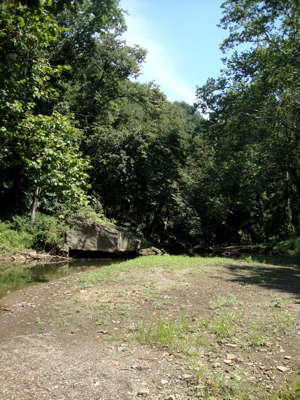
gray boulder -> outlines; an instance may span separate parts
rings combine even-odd
[[[119,227],[103,225],[96,222],[92,222],[85,218],[77,218],[72,222],[73,226],[72,230],[68,231],[66,235],[66,246],[69,250],[94,251],[112,253],[138,253],[140,249],[151,247],[150,243],[146,241],[142,235],[134,234],[124,229]]]

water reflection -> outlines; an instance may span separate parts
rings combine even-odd
[[[112,259],[104,258],[102,259],[81,259],[58,263],[38,264],[33,266],[23,265],[0,265],[0,298],[13,291],[34,284],[43,282],[47,282],[80,272],[88,270],[92,270],[116,263],[120,263],[126,259]]]

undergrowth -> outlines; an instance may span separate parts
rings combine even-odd
[[[0,222],[0,253],[13,253],[17,251],[31,248],[40,251],[58,252],[63,248],[65,232],[69,229],[68,225],[63,221],[56,217],[38,213],[35,221],[33,224],[28,216],[15,216],[10,222]]]

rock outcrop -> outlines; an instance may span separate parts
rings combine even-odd
[[[137,253],[142,249],[152,248],[152,244],[146,241],[143,235],[135,234],[122,228],[108,225],[103,225],[96,222],[92,222],[85,218],[77,218],[73,222],[73,229],[66,233],[66,247],[72,251],[97,251],[97,252],[121,254],[126,253]]]

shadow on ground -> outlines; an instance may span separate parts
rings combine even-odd
[[[226,266],[233,276],[230,280],[233,282],[237,282],[243,285],[255,285],[263,287],[293,294],[300,298],[300,266],[282,266],[278,267],[274,266],[261,264],[255,265],[251,264],[247,265],[243,264],[244,265],[230,265]]]

